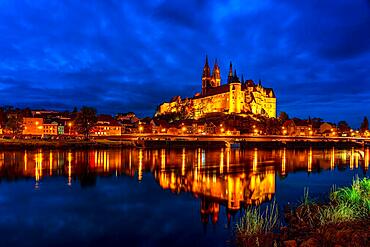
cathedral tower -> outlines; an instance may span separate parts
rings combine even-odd
[[[206,59],[205,64],[203,69],[202,80],[202,93],[203,95],[206,94],[207,90],[207,88],[211,86],[211,79],[210,68],[208,64],[208,56],[206,56]]]
[[[229,71],[227,83],[231,83],[233,80],[233,75],[232,64],[230,61],[230,66]]]
[[[213,68],[212,77],[212,85],[213,87],[217,87],[221,85],[220,69],[217,62],[217,58],[215,61],[215,63]]]

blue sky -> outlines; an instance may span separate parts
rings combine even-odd
[[[100,113],[110,113],[134,111],[141,116],[152,115],[157,105],[175,95],[192,96],[201,90],[201,75],[206,53],[212,61],[217,58],[220,64],[222,80],[225,84],[230,59],[235,66],[239,75],[243,73],[245,79],[261,80],[265,86],[274,88],[278,101],[278,111],[286,111],[290,116],[307,117],[319,117],[335,122],[344,119],[354,125],[359,125],[364,115],[370,115],[370,0],[326,0],[301,0],[201,1],[154,0],[150,1],[35,1],[0,1],[0,105],[10,104],[22,107],[47,108],[62,110],[87,105],[96,107]]]

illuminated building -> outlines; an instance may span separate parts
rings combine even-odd
[[[43,131],[44,135],[58,135],[58,123],[54,122],[50,123],[44,123],[43,126]]]
[[[106,115],[101,115],[99,116],[98,117],[97,122],[92,131],[92,136],[120,136],[122,133],[122,126],[114,119],[110,116]]]
[[[28,118],[23,118],[23,134],[28,135],[43,135],[44,132],[43,127],[44,121],[43,123],[43,118],[34,118],[30,117]]]
[[[195,94],[195,97],[183,99],[179,96],[174,97],[170,102],[166,102],[160,105],[156,114],[157,116],[175,113],[179,113],[183,114],[188,118],[192,118],[197,119],[209,113],[244,114],[259,114],[271,117],[276,117],[276,98],[273,89],[263,87],[260,81],[257,85],[251,80],[239,79],[235,70],[234,73],[231,62],[227,82],[227,84],[221,84],[220,69],[216,60],[212,73],[208,64],[208,58],[207,58],[203,69],[202,82],[202,92]]]

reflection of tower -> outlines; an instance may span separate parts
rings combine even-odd
[[[201,212],[201,222],[206,225],[207,225],[209,221],[209,217],[211,217],[212,224],[216,224],[218,222],[220,206],[219,205],[217,202],[212,202],[206,198],[205,197],[201,199],[200,214]]]
[[[237,210],[240,208],[241,194],[242,191],[239,189],[241,189],[240,182],[240,176],[236,177],[229,175],[228,175],[227,179],[228,185],[227,189],[228,201],[228,208],[232,210]]]

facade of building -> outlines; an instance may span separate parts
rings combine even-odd
[[[273,89],[263,87],[260,81],[257,85],[251,80],[239,79],[235,70],[234,73],[231,62],[228,77],[227,84],[221,85],[220,69],[216,60],[212,73],[208,64],[207,58],[203,69],[202,82],[202,92],[195,94],[195,97],[183,99],[179,96],[174,97],[170,102],[165,102],[159,106],[155,116],[177,113],[182,114],[189,118],[197,119],[207,114],[216,112],[230,114],[259,114],[271,117],[276,117],[276,98]]]
[[[58,123],[56,122],[52,122],[50,123],[44,123],[43,126],[43,134],[46,135],[51,136],[58,135]]]
[[[26,135],[40,135],[40,136],[44,134],[43,125],[44,123],[43,118],[28,117],[24,117],[26,118],[23,118],[23,134]]]
[[[91,135],[94,136],[121,136],[122,132],[122,126],[114,119],[111,116],[107,115],[102,115],[98,116],[97,122],[92,131]]]

